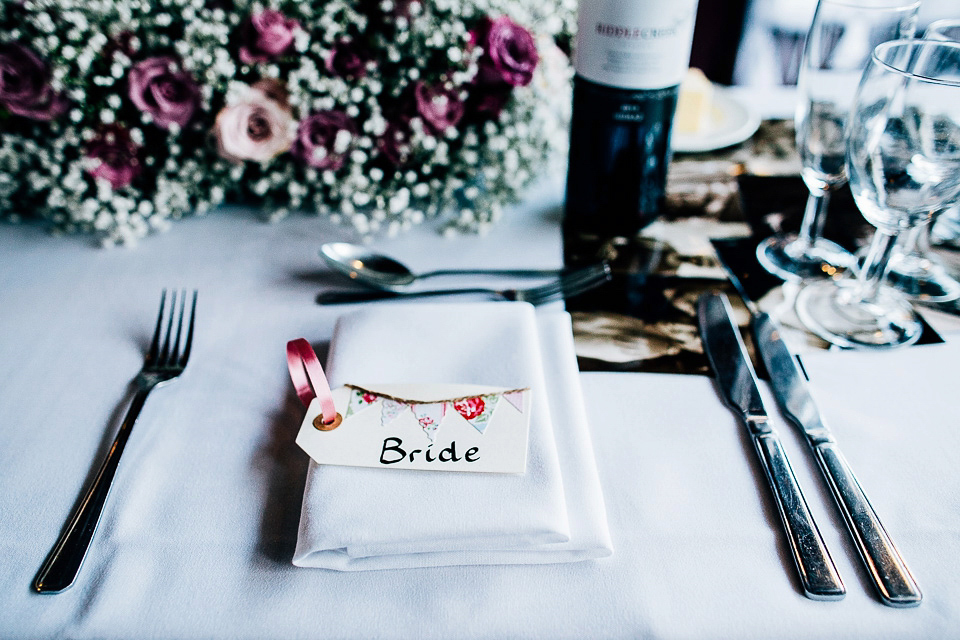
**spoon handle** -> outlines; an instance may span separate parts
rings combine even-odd
[[[417,274],[416,278],[421,279],[439,276],[474,275],[482,275],[506,277],[556,277],[562,274],[564,270],[552,269],[545,269],[541,270],[529,269],[487,269],[478,268],[474,269],[452,269],[436,270]]]
[[[379,290],[361,291],[348,290],[334,291],[323,291],[317,295],[316,302],[321,305],[349,303],[400,298],[426,297],[459,294],[480,294],[499,295],[495,290],[481,288],[472,288],[468,289],[448,289],[410,292],[395,292]]]

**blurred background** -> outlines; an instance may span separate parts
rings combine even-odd
[[[757,87],[795,86],[806,33],[812,20],[817,0],[700,0],[690,65],[700,69],[714,82],[727,85],[741,85]],[[922,0],[919,15],[918,32],[935,19],[960,16],[957,0]]]

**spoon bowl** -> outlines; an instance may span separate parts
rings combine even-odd
[[[341,242],[323,244],[319,253],[329,266],[352,279],[371,286],[386,289],[408,285],[414,282],[418,277],[405,265],[387,256],[376,254],[360,246]]]
[[[413,273],[408,267],[391,257],[375,253],[364,247],[344,242],[333,242],[322,245],[320,255],[329,266],[353,280],[364,285],[384,290],[397,292],[402,291],[418,280],[439,276],[460,275],[487,275],[511,277],[555,277],[562,272],[558,270],[519,270],[463,269],[438,270],[417,274]]]

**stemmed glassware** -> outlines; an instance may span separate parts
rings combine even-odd
[[[891,260],[891,266],[888,278],[890,284],[907,294],[912,299],[935,302],[944,302],[960,298],[960,282],[953,278],[939,262],[930,254],[931,232],[936,220],[946,217],[952,228],[960,219],[960,202],[953,206],[938,214],[928,223],[911,229],[899,243]],[[946,19],[933,22],[924,30],[924,38],[928,39],[960,42],[960,19]]]
[[[925,40],[901,40],[879,44],[866,68],[848,120],[846,165],[854,198],[864,217],[877,228],[864,264],[855,277],[816,282],[802,289],[797,298],[797,315],[810,330],[830,342],[845,347],[887,347],[915,343],[923,328],[905,295],[883,282],[898,235],[928,221],[934,214],[960,198],[960,43]]]
[[[805,280],[809,278],[835,276],[856,264],[855,257],[840,246],[821,237],[831,192],[846,183],[844,139],[845,122],[859,79],[875,45],[888,40],[913,37],[920,0],[820,0],[805,45],[798,82],[800,98],[795,117],[797,147],[802,161],[802,177],[810,192],[799,234],[773,235],[757,247],[757,259],[766,270],[785,280]]]
[[[928,25],[924,32],[925,39],[945,40],[949,41],[960,42],[960,18],[954,19],[943,19],[932,22]]]

